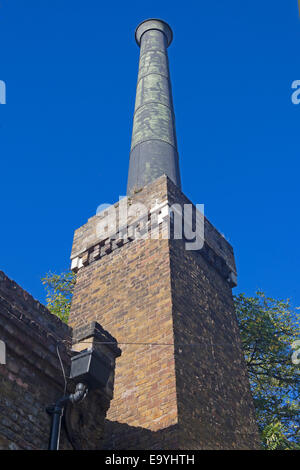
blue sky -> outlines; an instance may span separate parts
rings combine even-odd
[[[300,135],[300,107],[291,103],[291,83],[300,78],[299,48],[300,44],[300,22],[297,1],[242,0],[188,1],[127,1],[101,2],[97,0],[1,0],[0,5],[0,77],[7,85],[7,105],[0,105],[1,204],[0,268],[38,299],[46,300],[40,278],[49,270],[60,272],[68,268],[74,230],[94,215],[98,204],[112,203],[125,194],[139,50],[134,40],[134,29],[140,21],[150,17],[159,17],[169,22],[174,32],[174,40],[169,50],[183,190],[194,203],[204,203],[206,215],[234,246],[239,276],[239,287],[233,291],[251,294],[260,287],[270,296],[292,299],[294,305],[300,305],[299,205]]]

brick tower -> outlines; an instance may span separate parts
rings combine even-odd
[[[181,191],[173,107],[168,64],[167,49],[172,40],[172,31],[166,23],[160,20],[146,20],[136,29],[136,40],[141,49],[129,171],[127,197],[92,218],[75,232],[72,254],[72,269],[78,273],[70,317],[70,327],[82,327],[96,320],[118,340],[123,355],[117,359],[114,395],[107,417],[105,444],[106,449],[250,449],[258,448],[258,436],[248,378],[242,352],[231,289],[236,285],[236,270],[232,247],[218,231],[197,210]]]

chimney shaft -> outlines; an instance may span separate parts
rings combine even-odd
[[[127,192],[128,196],[165,173],[179,188],[181,187],[180,178],[174,114],[168,60],[167,48],[171,43],[173,34],[169,25],[162,20],[150,19],[141,23],[136,30],[135,35],[137,43],[140,47],[140,58],[133,127],[131,146]]]

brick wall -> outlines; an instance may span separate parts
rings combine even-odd
[[[243,359],[239,334],[230,287],[218,272],[212,269],[205,259],[196,251],[186,251],[181,241],[172,240],[170,248],[175,354],[175,361],[178,413],[178,419],[180,426],[180,435],[181,449],[255,449],[258,444],[254,411],[245,364]]]
[[[72,329],[62,322],[19,286],[0,271],[0,339],[6,343],[6,364],[0,365],[0,449],[47,449],[50,431],[51,418],[46,412],[46,407],[55,402],[63,395],[64,383],[56,349],[58,345],[67,375],[69,375],[70,359],[70,350],[72,335]],[[82,403],[67,409],[66,417],[68,420],[70,437],[75,447],[87,449],[102,448],[104,419],[110,399],[92,391]],[[60,449],[72,449],[63,426]],[[74,387],[71,383],[68,392],[74,391]]]
[[[246,366],[244,362],[238,326],[233,302],[231,285],[226,274],[226,264],[235,267],[232,248],[206,220],[205,231],[205,243],[203,249],[196,251],[186,251],[183,240],[170,240],[170,255],[172,290],[172,304],[174,328],[175,356],[175,362],[177,390],[178,416],[180,427],[180,442],[192,449],[253,449],[259,447],[258,433]],[[168,182],[168,198],[172,204],[176,201],[182,205],[190,202],[174,184]],[[226,259],[217,256],[221,253],[226,253]]]
[[[147,239],[147,229],[150,219],[143,222],[139,228],[142,238],[116,242],[112,226],[97,232],[97,215],[75,233],[72,255],[74,269],[78,272],[69,325],[77,327],[96,319],[116,337],[120,343],[145,343],[149,344],[121,344],[122,355],[117,361],[114,398],[107,416],[105,444],[106,448],[123,449],[194,449],[228,448],[254,448],[257,444],[257,430],[254,421],[254,411],[234,313],[231,289],[236,275],[233,251],[230,245],[209,222],[205,219],[205,243],[203,249],[196,252],[185,251],[183,240]],[[140,201],[150,207],[176,203],[182,204],[190,202],[167,177],[162,176],[126,201],[130,205]],[[158,217],[158,230],[165,231],[165,211],[160,210]],[[129,223],[135,225],[138,221],[133,218]],[[156,347],[148,343],[160,343]]]
[[[99,322],[115,336],[117,332],[122,355],[117,361],[114,400],[107,416],[108,420],[124,422],[133,427],[138,426],[155,431],[177,423],[177,408],[173,346],[154,346],[135,344],[133,343],[154,343],[158,342],[173,343],[170,267],[168,240],[141,240],[140,242],[128,244],[125,250],[121,248],[115,251],[100,262],[96,262],[79,271],[72,306],[70,325],[77,327],[94,319]],[[117,439],[116,432],[111,430],[107,433],[112,434],[109,439]],[[128,446],[122,433],[120,434],[122,445]]]

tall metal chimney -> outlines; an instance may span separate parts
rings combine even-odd
[[[136,42],[140,47],[140,55],[139,68],[132,136],[128,179],[127,194],[130,195],[165,173],[177,186],[181,186],[180,177],[174,114],[168,60],[167,48],[172,42],[173,34],[169,25],[164,21],[157,19],[148,19],[138,26],[135,33]]]

